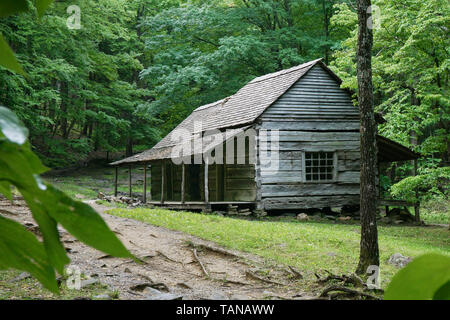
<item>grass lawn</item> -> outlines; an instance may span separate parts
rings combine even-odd
[[[356,268],[359,255],[360,225],[326,222],[300,222],[291,217],[269,217],[255,220],[208,215],[189,212],[172,211],[163,209],[146,209],[142,208],[132,209],[117,208],[107,212],[113,215],[136,219],[151,224],[185,232],[217,243],[227,247],[255,254],[266,258],[270,261],[286,265],[291,265],[306,273],[305,286],[314,278],[313,273],[325,269],[338,274],[353,272]],[[381,261],[380,277],[384,288],[398,269],[387,263],[387,259],[393,254],[398,252],[407,256],[415,257],[421,254],[433,252],[450,255],[450,232],[443,228],[427,227],[393,226],[379,226],[379,238]]]

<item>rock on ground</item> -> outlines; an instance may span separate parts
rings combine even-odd
[[[389,257],[388,263],[397,267],[401,268],[405,266],[410,262],[411,262],[412,258],[405,256],[399,253],[396,253]]]

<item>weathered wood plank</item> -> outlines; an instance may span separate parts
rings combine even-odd
[[[331,183],[302,183],[304,184],[288,185],[262,185],[262,198],[271,197],[302,196],[315,196],[322,195],[320,196],[328,195],[332,196],[339,195],[359,195],[360,188],[359,184],[339,185]]]
[[[299,170],[294,171],[290,170],[261,170],[261,181],[264,183],[266,183],[266,178],[269,177],[275,177],[284,178],[282,177],[288,178],[293,176],[301,176],[303,171]]]
[[[255,201],[256,199],[256,189],[252,190],[227,190],[225,193],[225,201]]]
[[[359,171],[360,169],[360,164],[359,160],[351,160],[339,159],[338,162],[338,171]]]
[[[285,183],[301,183],[303,182],[303,178],[300,172],[296,174],[292,173],[290,176],[280,175],[263,176],[262,179],[262,185],[266,184]]]
[[[359,141],[352,140],[340,141],[314,142],[279,142],[279,149],[282,151],[298,151],[302,150],[313,151],[331,151],[336,150],[355,151],[359,151]]]
[[[345,205],[354,205],[359,204],[360,195],[345,195],[343,196],[316,196],[294,197],[289,197],[267,198],[263,199],[263,204],[265,209],[287,209],[310,208],[339,207]]]
[[[339,172],[337,176],[337,182],[342,183],[358,183],[359,185],[360,179],[360,172],[358,171],[347,171],[343,172]]]
[[[303,142],[301,141],[310,142],[319,142],[326,141],[324,142],[333,141],[349,141],[353,140],[359,142],[360,136],[359,132],[343,132],[339,133],[333,132],[320,132],[298,131],[279,131],[279,137],[280,141],[294,141]]]
[[[291,160],[280,160],[276,161],[276,160],[272,161],[266,165],[267,164],[262,164],[261,167],[261,172],[272,170],[276,168],[280,171],[293,171],[297,172],[301,171],[302,167],[302,161],[300,160],[293,159]]]
[[[242,178],[246,178],[253,179],[255,175],[255,173],[253,169],[253,167],[249,166],[250,167],[240,168],[232,168],[228,167],[226,168],[227,172],[227,178],[229,179]]]
[[[299,121],[282,121],[278,120],[276,121],[263,121],[261,124],[261,128],[267,130],[292,130],[299,131],[303,130],[320,131],[359,131],[359,125],[360,125],[358,120],[348,121],[316,121],[309,121],[305,122]]]
[[[251,190],[255,189],[255,181],[252,179],[228,179],[227,182],[227,190]]]

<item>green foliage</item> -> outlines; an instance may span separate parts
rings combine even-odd
[[[424,173],[416,176],[410,176],[391,186],[390,192],[395,198],[408,200],[411,201],[425,201],[433,199],[448,199],[450,192],[450,167],[444,167],[435,169],[428,170]],[[416,191],[418,196],[416,198]]]
[[[13,1],[11,0],[8,0],[0,2],[0,17],[6,17],[10,15],[25,11],[28,9],[28,5],[27,0],[17,0]]]
[[[155,99],[139,107],[142,111],[157,120],[164,121],[161,127],[164,134],[168,132],[198,106],[221,99],[234,93],[246,83],[254,77],[325,56],[336,43],[328,34],[328,23],[332,13],[332,4],[341,1],[279,1],[275,0],[237,1],[213,1],[192,2],[166,1],[160,10],[155,10],[143,18],[141,25],[145,33],[145,49],[152,57],[152,63],[141,72],[141,76],[151,89]]]
[[[409,178],[391,189],[396,196],[404,195],[413,199],[413,189],[421,189],[425,199],[433,195],[443,195],[442,189],[431,186],[433,182],[439,180],[439,175],[445,175],[446,170],[434,169],[450,165],[450,107],[448,77],[449,52],[450,42],[447,32],[450,21],[450,8],[445,0],[422,1],[418,0],[403,0],[400,5],[396,1],[376,0],[371,3],[380,7],[381,19],[380,28],[374,30],[374,44],[372,61],[375,101],[375,109],[383,114],[387,122],[379,127],[379,133],[401,143],[424,155],[420,162],[419,172],[420,176],[416,178]],[[348,3],[335,5],[336,14],[330,19],[335,38],[341,39],[340,48],[333,53],[334,60],[331,67],[343,80],[343,86],[356,90],[356,70],[357,14],[352,6]],[[411,173],[411,164],[397,166],[397,175],[392,183],[397,182]]]
[[[426,254],[415,259],[397,273],[392,280],[387,289],[384,296],[385,300],[450,300],[450,257],[437,254]]]
[[[144,6],[146,1],[137,0],[131,1],[97,1],[95,5],[86,0],[77,1],[58,1],[39,19],[31,12],[3,19],[0,23],[0,31],[13,48],[27,75],[26,79],[21,75],[12,73],[4,69],[0,69],[0,81],[2,88],[0,95],[0,103],[8,106],[14,111],[30,130],[30,140],[34,148],[47,165],[54,167],[65,167],[77,164],[86,158],[91,151],[115,151],[136,143],[145,143],[148,147],[153,145],[160,137],[158,129],[154,127],[155,122],[144,113],[137,113],[138,106],[145,103],[145,99],[151,99],[151,94],[139,79],[139,73],[149,56],[142,52],[144,45],[135,27],[138,22],[137,13]],[[81,10],[81,30],[72,30],[67,27],[67,6],[77,4]],[[18,70],[18,64],[13,65],[15,57],[1,46],[0,57],[4,67],[9,60],[9,67]],[[37,11],[40,16],[51,1],[35,1]],[[3,56],[9,53],[8,60]]]
[[[17,60],[13,52],[0,32],[0,65],[11,70],[21,74],[24,75],[24,72],[21,66]]]
[[[81,202],[75,201],[60,191],[42,181],[39,175],[46,170],[36,155],[30,150],[30,146],[27,140],[27,132],[18,119],[10,110],[0,106],[0,192],[12,200],[11,185],[15,186],[24,198],[32,212],[33,217],[38,224],[43,238],[43,243],[39,242],[34,235],[19,224],[0,216],[0,248],[2,252],[0,259],[0,269],[12,268],[27,271],[37,279],[48,289],[54,292],[58,291],[54,270],[63,275],[64,266],[70,261],[60,240],[56,224],[60,223],[69,232],[86,244],[112,255],[120,257],[133,257],[96,212],[89,206]]]

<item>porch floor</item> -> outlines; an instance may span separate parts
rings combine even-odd
[[[214,201],[207,203],[203,201],[186,201],[183,203],[180,201],[165,201],[162,204],[161,201],[147,201],[147,203],[152,205],[159,206],[170,209],[204,209],[208,207],[217,206],[215,207],[231,205],[238,206],[252,206],[257,203],[253,201]]]

